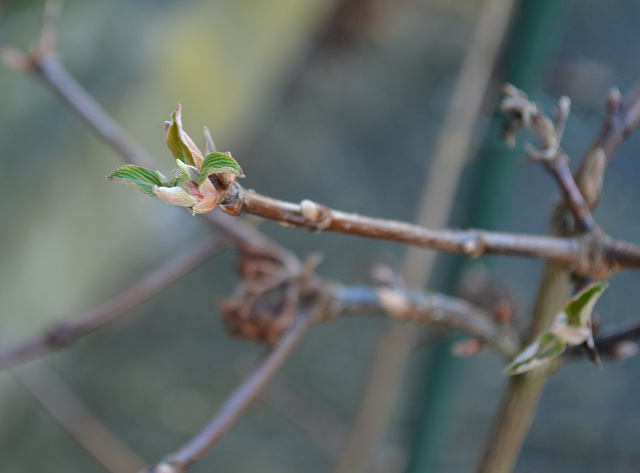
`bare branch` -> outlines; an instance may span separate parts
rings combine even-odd
[[[508,326],[502,326],[496,322],[492,314],[461,299],[422,291],[413,291],[405,293],[365,286],[339,286],[330,291],[329,312],[323,315],[330,318],[356,313],[387,314],[398,320],[421,325],[437,326],[464,332],[509,358],[518,352],[520,344],[516,333]]]
[[[221,204],[221,208],[234,216],[244,212],[277,221],[288,226],[305,228],[313,232],[331,231],[398,242],[439,251],[465,254],[473,258],[486,254],[494,254],[540,258],[561,264],[577,275],[599,279],[609,277],[611,273],[624,268],[635,269],[640,268],[640,247],[630,243],[612,240],[599,232],[571,238],[514,234],[476,230],[436,230],[409,223],[392,220],[373,218],[331,209],[305,199],[300,205],[267,197],[252,191],[247,191],[235,182]]]
[[[57,349],[68,346],[76,340],[98,329],[125,314],[133,308],[169,286],[216,254],[221,248],[220,240],[216,238],[211,238],[151,273],[136,283],[117,295],[79,317],[65,321],[59,321],[45,333],[12,346],[0,351],[0,370],[4,369]]]
[[[27,367],[21,367],[10,372],[42,406],[73,438],[80,445],[108,471],[112,473],[129,473],[139,471],[146,467],[145,463],[132,451],[108,430],[104,425],[69,389],[55,374],[41,365],[34,364]]]
[[[625,344],[624,342],[631,342],[640,338],[640,322],[636,321],[622,326],[603,334],[600,334],[594,341],[596,349],[602,356],[614,359],[620,359],[628,357],[633,350],[629,350],[630,345]],[[624,353],[620,350],[624,348]]]
[[[555,124],[543,114],[541,108],[529,100],[524,92],[507,83],[503,90],[505,97],[501,104],[501,110],[510,115],[510,121],[506,123],[504,132],[507,142],[514,143],[515,135],[522,129],[528,129],[538,137],[542,145],[542,149],[538,150],[530,145],[526,146],[530,160],[544,164],[549,173],[554,177],[564,195],[565,201],[581,228],[587,232],[592,231],[597,227],[591,214],[589,206],[583,197],[575,181],[568,164],[569,158],[559,145],[564,131],[564,127],[570,111],[570,99],[565,96],[561,97],[555,115]]]
[[[585,155],[576,173],[576,180],[582,194],[592,210],[599,201],[602,190],[604,170],[621,144],[634,129],[640,126],[640,83],[638,81],[622,103],[618,89],[611,90],[607,99],[607,108],[609,112],[598,135]]]
[[[233,392],[228,398],[211,421],[192,439],[177,452],[169,456],[161,463],[148,471],[152,473],[181,473],[207,453],[227,432],[258,397],[302,339],[304,335],[311,325],[314,317],[313,308],[309,307],[302,307],[299,311],[294,323],[284,334],[277,345]]]

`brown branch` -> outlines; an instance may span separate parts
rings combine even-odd
[[[151,273],[112,298],[82,315],[76,318],[55,323],[46,333],[16,344],[0,351],[0,370],[4,369],[57,349],[68,346],[78,339],[96,330],[120,317],[138,305],[169,286],[209,259],[221,249],[219,238],[211,238]]]
[[[36,365],[15,369],[11,373],[58,423],[63,428],[70,434],[77,443],[81,446],[109,472],[114,473],[130,473],[138,471],[146,467],[145,463],[132,451],[108,430],[104,425],[69,389],[55,374],[41,365]]]
[[[602,190],[604,170],[619,147],[632,131],[640,125],[640,82],[637,82],[634,87],[628,94],[622,103],[619,90],[615,89],[610,92],[607,101],[608,114],[598,135],[585,155],[576,173],[576,180],[582,194],[593,210],[599,201]]]
[[[313,321],[314,311],[312,307],[301,308],[292,326],[285,332],[276,346],[230,395],[210,422],[193,438],[177,452],[165,458],[163,462],[148,471],[150,473],[181,473],[207,453],[226,433],[230,429],[257,398],[300,342]]]
[[[577,275],[597,279],[602,279],[621,269],[640,269],[640,247],[630,243],[612,240],[599,232],[576,237],[559,237],[504,233],[475,230],[436,230],[400,221],[374,218],[335,210],[305,199],[299,204],[274,199],[243,188],[236,183],[230,189],[221,205],[226,212],[235,215],[243,212],[274,220],[289,226],[307,229],[314,232],[329,231],[344,233],[370,238],[387,240],[445,252],[466,254],[471,257],[492,254],[540,258],[558,263]]]
[[[517,334],[508,326],[500,326],[490,313],[461,299],[422,291],[413,291],[408,294],[385,287],[381,288],[362,286],[336,286],[330,292],[330,299],[327,305],[330,310],[323,315],[330,320],[347,314],[362,313],[387,314],[398,320],[415,324],[441,327],[464,332],[509,358],[513,357],[519,350],[519,342]]]

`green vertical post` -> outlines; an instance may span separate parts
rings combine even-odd
[[[431,350],[424,382],[417,398],[419,405],[416,411],[418,415],[413,434],[411,451],[406,473],[438,473],[439,455],[450,436],[450,425],[448,421],[457,401],[458,381],[462,376],[465,364],[464,360],[455,359],[450,354],[453,338],[439,343]],[[512,83],[527,93],[539,88],[545,74],[545,67],[551,63],[548,59],[555,43],[555,38],[564,17],[567,0],[522,0],[515,14],[504,58],[503,81]],[[500,142],[500,117],[495,114],[478,157],[478,169],[474,179],[474,190],[467,208],[468,216],[464,226],[492,230],[498,229],[508,195],[512,191],[510,183],[515,170],[520,164],[513,151]],[[455,290],[464,266],[468,260],[458,259],[445,289]]]

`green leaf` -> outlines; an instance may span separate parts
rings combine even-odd
[[[567,325],[583,328],[587,326],[589,320],[594,306],[599,297],[608,286],[608,282],[601,282],[592,284],[573,297],[565,306],[564,311],[567,315]]]
[[[200,170],[201,174],[198,184],[202,184],[206,178],[212,174],[232,174],[238,177],[244,177],[242,169],[229,152],[223,153],[215,152],[206,156],[203,162]]]
[[[153,186],[161,186],[163,183],[159,174],[155,171],[138,166],[132,165],[126,165],[116,170],[105,179],[112,181],[121,182],[131,187],[138,189],[146,194],[154,196],[155,194],[153,190]]]
[[[189,165],[177,159],[176,162],[178,167],[182,172],[184,176],[191,181],[196,182],[200,182],[200,173],[198,169],[194,166]]]
[[[193,142],[186,132],[183,131],[181,116],[181,106],[179,103],[177,108],[171,115],[171,121],[167,122],[166,131],[166,139],[168,147],[175,158],[187,164],[198,167],[203,159],[201,152]]]
[[[539,366],[546,364],[563,353],[568,345],[578,345],[593,339],[589,322],[592,310],[597,300],[609,284],[605,282],[592,284],[569,300],[562,311],[558,313],[551,329],[542,335],[514,358],[504,371],[505,375],[514,375],[529,371]]]
[[[520,374],[546,364],[563,353],[566,349],[566,345],[558,340],[551,333],[546,333],[540,337],[526,348],[518,355],[511,362],[504,370],[504,375],[513,375]]]

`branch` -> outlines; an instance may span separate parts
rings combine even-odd
[[[516,333],[508,326],[501,326],[494,319],[492,314],[461,299],[422,291],[413,291],[408,294],[385,287],[379,288],[363,286],[338,286],[330,290],[329,310],[324,314],[325,320],[331,320],[341,316],[356,313],[386,314],[398,320],[421,325],[435,326],[464,332],[509,358],[515,355],[519,350],[519,341]]]
[[[594,342],[596,350],[602,356],[617,361],[625,359],[634,356],[638,353],[638,347],[633,341],[640,338],[640,321],[635,321],[599,335]],[[571,355],[577,355],[581,350],[575,349],[570,352]]]
[[[539,258],[561,264],[577,275],[602,280],[621,268],[640,269],[640,247],[630,243],[612,240],[599,232],[571,238],[492,232],[477,230],[436,230],[400,221],[375,218],[334,210],[306,199],[299,204],[274,199],[243,188],[235,182],[220,204],[221,208],[234,216],[243,212],[274,220],[286,225],[310,230],[314,232],[331,231],[350,234],[370,238],[388,240],[444,252],[465,254],[473,258],[488,254],[495,254]]]
[[[504,134],[507,142],[513,144],[517,133],[524,128],[529,130],[538,137],[543,148],[539,150],[530,145],[526,146],[530,161],[542,163],[557,182],[563,194],[567,205],[573,214],[579,226],[586,232],[592,231],[597,227],[591,214],[589,206],[583,197],[575,181],[568,164],[569,158],[559,145],[561,140],[570,109],[570,99],[565,96],[560,98],[558,107],[555,113],[555,124],[543,114],[539,106],[529,101],[525,93],[508,83],[503,90],[505,97],[501,103],[501,110],[510,115],[510,120],[505,123]]]
[[[72,320],[57,322],[45,333],[12,346],[0,351],[0,370],[5,369],[56,349],[67,347],[78,339],[90,333],[115,320],[146,300],[168,287],[216,254],[222,248],[218,238],[210,238],[169,263],[152,272],[142,279],[122,292],[82,315]]]
[[[305,307],[300,309],[293,325],[285,332],[276,346],[230,395],[214,417],[200,432],[177,452],[167,457],[164,461],[148,471],[148,473],[182,473],[211,449],[227,432],[258,397],[286,360],[300,342],[313,321],[313,311],[311,307]]]
[[[607,108],[609,112],[597,137],[584,157],[576,173],[576,180],[582,194],[593,210],[599,201],[602,190],[604,170],[619,147],[632,131],[640,126],[640,83],[638,81],[622,103],[620,93],[617,89],[612,89],[607,98]]]

